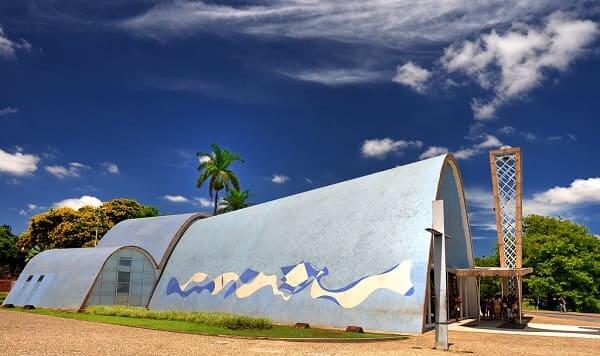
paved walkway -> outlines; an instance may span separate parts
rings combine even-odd
[[[596,355],[600,347],[600,340],[562,337],[548,337],[496,334],[486,334],[484,338],[480,333],[450,330],[450,353],[433,350],[434,334],[430,332],[404,340],[356,344],[283,342],[277,341],[237,339],[163,332],[59,318],[0,309],[0,354],[13,355],[141,355],[169,355],[174,354],[197,355],[332,355],[428,355],[432,354],[447,355],[455,354],[496,355],[534,355],[547,356],[559,353],[563,355]]]
[[[537,310],[539,311],[527,311],[526,314],[545,316],[560,319],[591,322],[600,323],[600,314],[587,313],[583,313],[569,312],[565,313],[554,311]]]
[[[475,319],[466,319],[458,323],[454,323],[449,326],[449,330],[468,332],[504,334],[513,335],[530,335],[550,337],[583,338],[600,340],[600,324],[596,326],[584,326],[557,324],[535,323],[530,322],[520,328],[516,325],[509,328],[503,327],[507,324],[503,321],[496,321],[482,320],[478,323]]]

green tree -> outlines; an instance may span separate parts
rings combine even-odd
[[[154,207],[143,205],[133,200],[127,199],[115,199],[104,203],[99,207],[86,206],[76,210],[69,208],[54,208],[30,218],[28,228],[19,238],[17,244],[18,249],[27,253],[29,258],[46,249],[87,247],[94,246],[97,242],[96,237],[101,238],[108,230],[121,221],[128,219],[153,216],[158,215],[158,210]]]
[[[18,237],[13,234],[9,225],[0,225],[0,276],[6,274],[10,275],[16,272],[16,270],[22,268],[24,261],[24,254],[20,252],[16,245]]]
[[[242,209],[251,205],[248,200],[251,195],[249,190],[242,191],[235,189],[230,189],[227,194],[219,204],[218,211],[220,213],[224,213]]]
[[[525,298],[545,300],[550,307],[554,307],[557,299],[561,296],[565,297],[569,309],[584,312],[600,312],[600,239],[589,233],[586,227],[565,219],[533,215],[523,218],[523,267],[533,267],[534,272],[523,279],[523,294]],[[481,289],[482,295],[500,293],[500,279],[481,279]],[[498,248],[492,256],[476,259],[476,266],[498,266]]]
[[[551,303],[556,299],[563,295],[567,301],[568,309],[587,312],[600,312],[600,239],[589,233],[586,227],[564,219],[532,215],[524,218],[523,265],[534,268],[534,272],[524,280],[524,293],[530,297],[545,299]]]
[[[107,219],[114,224],[127,219],[148,217],[157,216],[158,214],[158,209],[152,206],[143,205],[134,200],[121,198],[119,199],[115,199],[105,202],[99,208],[103,211],[100,213],[106,215]]]
[[[200,163],[198,168],[199,174],[196,186],[200,189],[207,181],[210,198],[214,196],[214,205],[213,214],[217,215],[219,191],[224,190],[229,191],[232,187],[240,191],[240,186],[238,176],[229,168],[235,161],[244,162],[239,154],[233,152],[223,148],[216,144],[211,145],[212,151],[211,153],[201,152],[197,153]]]
[[[482,297],[490,297],[501,294],[501,282],[499,278],[481,278],[480,283],[480,293]],[[477,257],[475,259],[475,265],[478,267],[499,267],[499,260],[498,256],[497,245],[496,244],[495,253],[489,256]]]

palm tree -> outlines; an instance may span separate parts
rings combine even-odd
[[[244,162],[240,155],[223,148],[216,144],[211,144],[212,152],[210,153],[201,152],[197,153],[200,163],[198,169],[200,173],[196,183],[198,189],[208,181],[209,194],[211,198],[214,196],[214,216],[217,212],[219,191],[224,190],[229,191],[232,187],[239,191],[240,188],[239,181],[236,175],[229,167],[236,161]]]
[[[248,201],[251,195],[249,190],[242,191],[235,189],[231,189],[219,204],[218,213],[224,213],[242,209],[251,205]]]

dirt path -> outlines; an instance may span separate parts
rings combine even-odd
[[[370,343],[343,344],[339,343],[296,343],[260,340],[235,339],[163,332],[59,318],[4,310],[0,310],[0,353],[11,355],[51,355],[55,354],[132,355],[185,354],[208,355],[224,354],[243,355],[289,354],[298,355],[387,355],[393,354],[418,355],[437,353],[444,355],[449,354],[432,350],[433,340],[433,333],[412,337],[408,340]],[[512,336],[492,334],[481,334],[465,332],[450,332],[451,354],[464,353],[480,355],[554,355],[558,354],[571,355],[595,355],[600,348],[600,340],[588,340],[554,337]]]

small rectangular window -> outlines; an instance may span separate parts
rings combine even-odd
[[[34,275],[29,275],[26,280],[26,282],[28,282],[32,280],[33,276]]]
[[[37,282],[41,282],[44,278],[44,275],[40,275],[37,281]]]
[[[117,286],[117,294],[125,293],[125,294],[129,293],[129,284],[127,283],[118,283]]]
[[[118,277],[117,281],[123,283],[130,283],[130,272],[119,271],[118,273]]]
[[[132,259],[130,258],[121,258],[123,257],[119,258],[119,266],[128,267],[130,267],[132,263]]]

